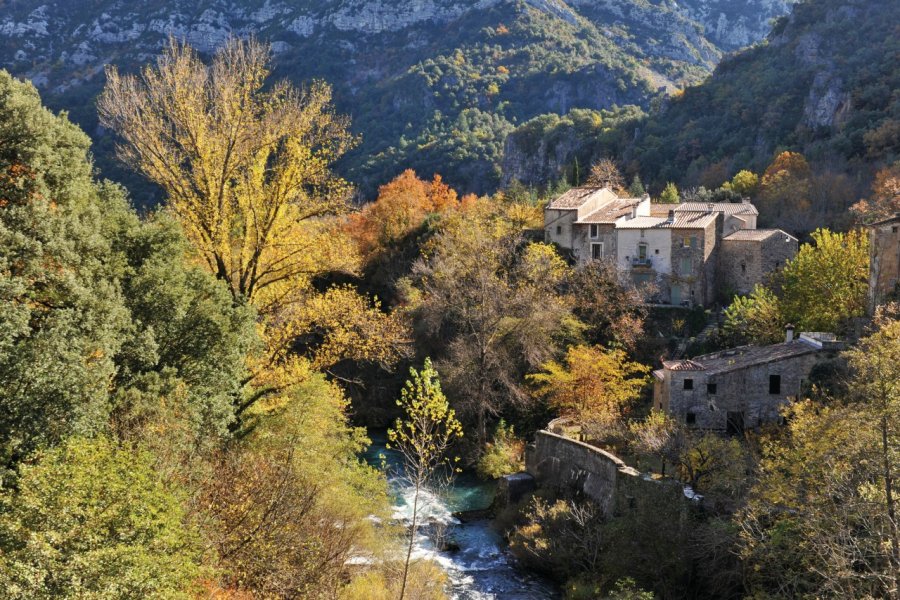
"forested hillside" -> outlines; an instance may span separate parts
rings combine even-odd
[[[114,64],[131,71],[158,54],[168,34],[185,39],[202,52],[210,53],[230,35],[255,35],[274,46],[277,73],[299,83],[320,77],[335,86],[337,108],[351,115],[362,144],[338,168],[368,194],[409,165],[424,173],[439,172],[464,191],[493,191],[501,180],[499,167],[505,136],[520,122],[544,113],[564,113],[574,108],[605,109],[631,104],[646,108],[663,87],[670,93],[705,77],[724,53],[759,40],[768,32],[770,19],[785,13],[792,0],[649,2],[642,0],[616,0],[603,3],[553,0],[482,0],[476,3],[442,0],[420,3],[355,0],[289,3],[249,0],[158,1],[139,5],[115,0],[41,3],[13,0],[0,6],[0,64],[36,82],[52,107],[65,110],[95,138],[95,155],[104,173],[118,179],[127,178],[138,199],[144,199],[139,183],[111,160],[112,142],[97,125],[93,101],[103,84],[103,65]]]
[[[819,213],[819,225],[825,213],[836,215],[865,194],[875,172],[900,157],[900,47],[900,4],[889,0],[850,1],[810,0],[797,5],[789,17],[780,20],[764,44],[725,58],[709,79],[657,105],[645,119],[627,120],[623,126],[599,127],[593,135],[585,135],[583,126],[565,134],[571,120],[590,121],[582,112],[563,117],[543,116],[519,127],[509,138],[504,164],[505,178],[537,183],[561,176],[572,177],[574,163],[584,165],[599,156],[616,156],[631,176],[638,174],[655,192],[671,181],[684,188],[703,186],[714,190],[744,168],[762,175],[778,153],[789,150],[803,155],[813,174],[846,179],[822,186],[839,189],[846,197],[841,206],[824,206],[830,199],[810,197],[809,211]],[[600,123],[601,115],[590,117]]]

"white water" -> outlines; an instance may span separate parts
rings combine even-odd
[[[559,594],[551,583],[536,575],[522,570],[508,551],[502,536],[494,530],[488,520],[480,520],[463,523],[453,517],[452,512],[487,508],[493,499],[493,486],[478,481],[470,475],[463,474],[445,494],[439,497],[427,492],[420,493],[418,519],[423,525],[417,535],[413,552],[415,558],[433,560],[447,573],[453,600],[544,600],[558,598]],[[392,476],[390,480],[395,492],[394,518],[410,523],[414,489],[404,483],[400,477]],[[445,525],[444,538],[455,542],[460,549],[453,551],[439,551],[427,534],[435,528],[428,523]],[[390,451],[385,452],[381,436],[373,435],[375,442],[368,456],[385,455],[389,469],[393,461]]]

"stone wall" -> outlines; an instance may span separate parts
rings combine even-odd
[[[681,302],[692,306],[697,304],[704,305],[711,303],[715,281],[716,231],[717,223],[722,219],[718,219],[705,229],[673,229],[671,236],[671,286],[681,286]],[[691,268],[685,272],[683,261],[689,261]],[[688,245],[684,243],[686,239],[690,241]]]
[[[748,295],[756,284],[764,284],[771,273],[783,267],[788,260],[795,257],[799,249],[799,242],[794,238],[788,238],[785,234],[779,233],[762,240],[723,239],[718,261],[718,274],[719,290],[723,300],[729,300],[735,294]]]
[[[872,313],[877,306],[897,297],[900,286],[900,218],[895,218],[883,223],[876,224],[870,228],[870,275],[869,308]]]
[[[585,496],[597,504],[605,515],[611,515],[628,507],[636,497],[646,494],[659,495],[661,488],[671,487],[672,498],[684,497],[681,486],[670,482],[663,483],[655,481],[628,466],[619,458],[596,447],[547,431],[538,431],[534,442],[526,452],[526,469],[535,479],[539,486],[564,490]]]
[[[755,428],[767,423],[779,423],[781,419],[780,409],[793,398],[799,397],[805,388],[813,367],[825,357],[813,352],[782,360],[749,366],[741,369],[712,374],[702,371],[665,371],[665,380],[655,384],[667,388],[654,395],[661,404],[660,409],[666,411],[674,418],[692,428],[722,432],[728,429],[728,413],[740,414],[745,428]],[[773,374],[780,377],[779,393],[770,393],[770,378]],[[691,380],[690,389],[684,389],[687,378]]]

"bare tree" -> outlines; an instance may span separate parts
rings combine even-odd
[[[625,180],[615,161],[609,158],[603,158],[593,163],[588,177],[586,183],[591,186],[606,187],[616,192],[623,191],[626,187]]]

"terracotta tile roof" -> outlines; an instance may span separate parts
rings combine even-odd
[[[692,360],[686,359],[688,360],[664,361],[663,365],[666,370],[677,371],[700,371],[705,370],[704,366]]]
[[[745,229],[743,230],[738,230],[724,237],[723,240],[730,241],[747,241],[760,242],[769,239],[770,237],[778,235],[784,237],[788,241],[798,242],[797,238],[779,229],[763,229],[751,230]]]
[[[617,224],[617,229],[650,229],[657,228],[664,223],[667,219],[657,217],[641,216]]]
[[[900,212],[892,217],[887,218],[870,224],[869,223],[868,227],[875,227],[888,224],[900,222]]]
[[[668,217],[669,212],[674,210],[677,206],[676,204],[650,203],[650,216],[657,217]]]
[[[689,212],[687,213],[675,213],[673,221],[669,221],[667,217],[639,217],[622,222],[617,224],[617,229],[703,229],[716,221],[717,213],[703,213]]]
[[[734,371],[757,365],[775,362],[812,353],[820,350],[811,344],[798,339],[790,342],[766,346],[746,346],[680,361],[667,361],[662,364],[666,369],[676,371],[705,371],[708,375],[712,375]]]
[[[595,224],[606,223],[611,224],[616,222],[619,218],[630,215],[634,207],[638,205],[641,201],[640,199],[626,198],[617,200],[597,210],[578,221],[575,223],[588,223]]]
[[[690,229],[699,228],[704,229],[715,221],[717,217],[717,213],[697,213],[693,212],[683,213],[676,212],[674,221],[665,225],[666,227],[674,229]]]
[[[675,208],[676,212],[719,212],[728,215],[738,215],[742,214],[753,215],[759,215],[758,211],[754,205],[748,202],[734,203],[713,203],[693,202],[691,203],[682,203]]]
[[[577,187],[569,190],[549,203],[547,209],[576,209],[580,207],[594,195],[599,194],[608,195],[615,199],[615,194],[606,188],[588,187]]]

